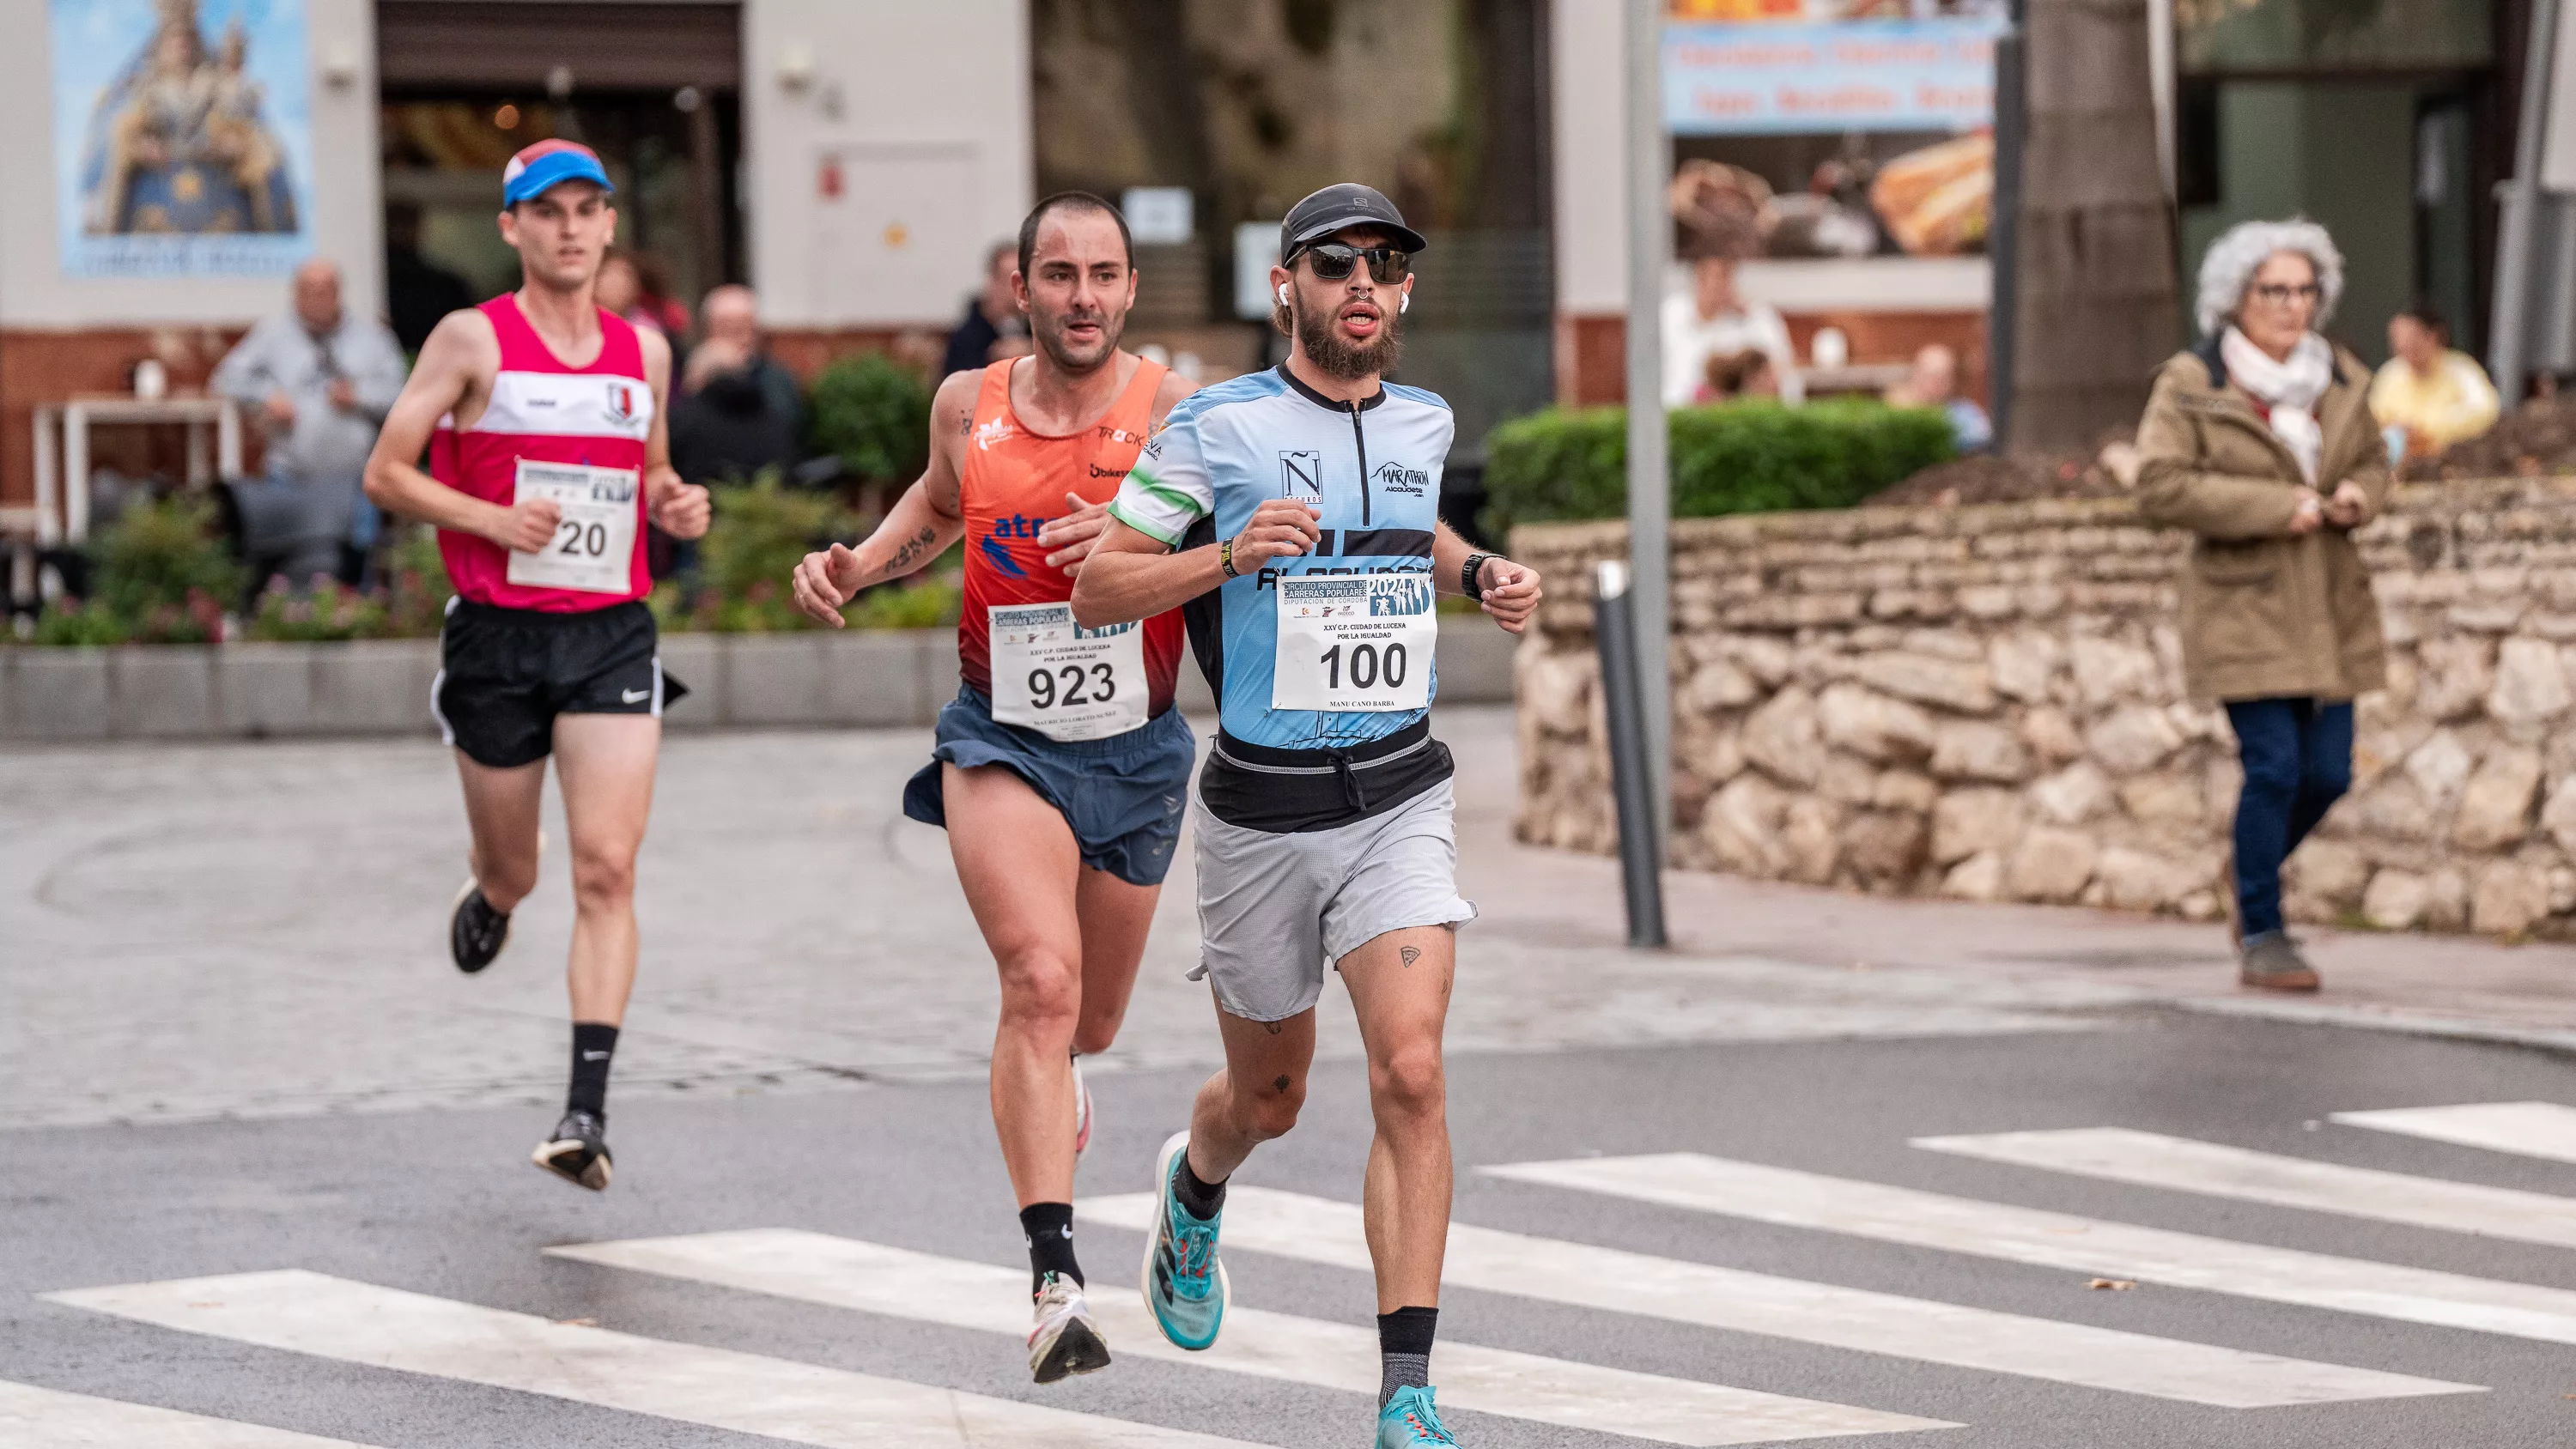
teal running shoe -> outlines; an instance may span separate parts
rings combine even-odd
[[[1455,1449],[1458,1442],[1443,1425],[1434,1407],[1434,1392],[1430,1387],[1408,1386],[1398,1389],[1381,1411],[1375,1443],[1378,1449],[1428,1449],[1432,1446]]]
[[[1219,1218],[1205,1221],[1190,1214],[1177,1200],[1172,1184],[1190,1135],[1185,1131],[1170,1137],[1157,1155],[1157,1217],[1143,1265],[1142,1292],[1161,1332],[1171,1343],[1186,1350],[1205,1350],[1216,1341],[1231,1291],[1217,1252]]]

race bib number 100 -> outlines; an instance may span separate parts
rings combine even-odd
[[[1429,703],[1437,627],[1431,578],[1425,573],[1282,578],[1278,584],[1273,708],[1339,712],[1418,711]]]
[[[520,459],[517,466],[515,502],[538,497],[557,503],[562,515],[555,533],[543,549],[533,553],[511,552],[506,577],[509,584],[625,595],[631,592],[631,574],[638,526],[640,478],[636,471]]]
[[[1054,740],[1073,741],[1101,738],[1135,729],[1147,722],[1149,699],[1144,667],[1142,624],[1131,622],[1090,631],[1074,624],[1069,603],[995,606],[988,608],[993,717],[1000,722],[1034,729]]]

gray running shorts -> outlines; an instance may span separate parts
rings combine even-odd
[[[1195,859],[1203,961],[1190,979],[1208,978],[1219,1007],[1232,1016],[1263,1022],[1290,1018],[1316,1005],[1327,965],[1390,930],[1471,922],[1478,911],[1457,893],[1453,784],[1446,780],[1392,810],[1332,829],[1277,834],[1230,825],[1203,808],[1195,813]]]

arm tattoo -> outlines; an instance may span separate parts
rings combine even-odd
[[[916,536],[899,546],[889,560],[876,571],[880,578],[891,578],[904,571],[920,558],[936,543],[937,533],[934,528],[925,526]]]

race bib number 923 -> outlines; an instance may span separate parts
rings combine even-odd
[[[1147,722],[1149,693],[1144,667],[1142,625],[1134,622],[1091,630],[1074,624],[1069,603],[1031,605],[994,605],[988,611],[993,717],[999,722],[1031,728],[1055,740],[1068,741],[1095,739],[1126,732]]]

